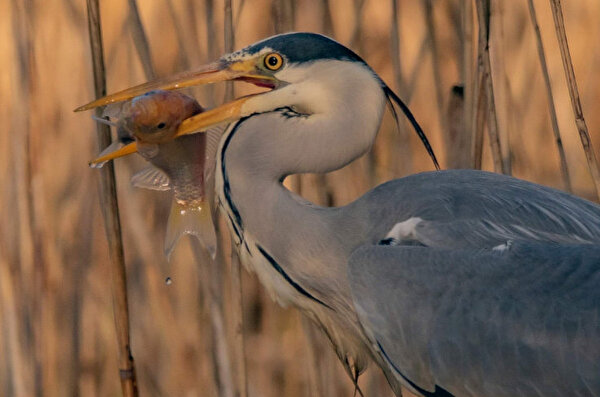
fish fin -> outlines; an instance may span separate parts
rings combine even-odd
[[[171,189],[171,186],[169,178],[166,173],[161,170],[153,165],[149,165],[131,177],[130,181],[132,186],[139,188],[150,189],[148,190],[166,191]]]
[[[98,116],[92,114],[91,117],[94,121],[113,127],[118,128],[118,126],[116,122],[108,120],[108,119],[100,117],[96,117]]]
[[[205,180],[209,180],[213,176],[215,168],[216,159],[215,159],[219,144],[221,138],[227,126],[227,125],[213,127],[207,130],[205,157],[206,158],[205,165]]]
[[[102,113],[102,117],[120,118],[122,113],[123,113],[125,105],[128,102],[118,102],[110,104],[109,104],[105,106]]]
[[[167,227],[165,242],[165,255],[169,258],[181,236],[187,234],[194,235],[208,252],[213,260],[216,255],[216,236],[212,220],[208,203],[203,201],[198,205],[184,205],[179,203],[173,199]]]
[[[119,149],[124,146],[121,142],[117,141],[114,141],[101,152],[96,158],[100,158]],[[94,163],[90,163],[90,168],[101,168],[108,162],[106,161],[101,161],[103,162]]]

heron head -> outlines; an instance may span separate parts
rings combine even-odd
[[[205,131],[210,127],[231,122],[251,114],[264,112],[295,104],[287,102],[291,95],[283,95],[283,87],[299,87],[300,83],[307,82],[318,83],[310,85],[306,84],[304,92],[315,91],[332,79],[344,79],[349,87],[356,83],[354,77],[339,72],[339,65],[355,65],[368,73],[361,74],[382,89],[386,97],[390,100],[390,90],[358,55],[346,47],[331,39],[315,33],[288,33],[271,37],[240,50],[224,56],[219,60],[193,71],[189,71],[146,83],[106,96],[76,109],[82,111],[117,102],[130,100],[153,90],[171,90],[223,81],[244,81],[269,90],[267,91],[242,97],[186,119],[180,123],[175,134],[165,136],[164,141],[172,140],[179,136]],[[134,148],[114,153],[113,159],[133,152]],[[285,92],[295,95],[297,91],[292,89]],[[310,106],[309,100],[304,104]]]

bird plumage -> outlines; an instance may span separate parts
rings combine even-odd
[[[281,304],[293,304],[315,321],[331,340],[342,362],[353,362],[360,372],[370,356],[381,366],[397,394],[401,384],[423,395],[533,395],[553,388],[584,393],[586,385],[594,391],[594,378],[576,379],[581,374],[567,368],[582,364],[587,375],[595,368],[592,360],[583,362],[578,354],[564,355],[579,340],[596,359],[599,302],[589,318],[580,309],[583,294],[571,302],[547,288],[560,282],[560,276],[545,280],[544,274],[552,269],[584,266],[591,276],[599,269],[600,208],[594,204],[559,191],[505,176],[477,171],[450,171],[418,174],[382,184],[346,207],[325,208],[309,203],[283,187],[282,181],[289,174],[330,171],[341,167],[369,150],[380,124],[386,97],[378,78],[362,61],[332,57],[304,61],[281,46],[280,50],[287,59],[300,59],[274,75],[287,84],[248,103],[259,110],[232,125],[224,136],[218,157],[217,191],[244,264],[256,272],[263,284]],[[397,223],[418,217],[411,238],[419,247],[384,247],[377,245]],[[582,340],[576,329],[565,333],[549,324],[534,325],[546,307],[552,307],[558,321],[582,321],[589,336]],[[527,282],[531,273],[540,276],[539,289],[527,289],[534,299],[504,285],[516,269],[517,284]],[[517,375],[513,367],[529,361],[547,363]],[[554,250],[557,256],[535,256],[547,251],[544,244],[572,244],[567,248]],[[581,287],[574,280],[570,286],[590,291],[597,281],[594,277]],[[544,345],[527,345],[526,339],[539,336],[549,342]],[[414,281],[407,281],[401,271],[403,262],[410,267]],[[560,337],[570,341],[554,351],[549,347]],[[472,270],[481,280],[460,280]],[[486,377],[485,365],[498,374]],[[508,353],[504,348],[522,349],[517,353]],[[259,45],[273,49],[268,40]],[[422,253],[407,257],[405,251]],[[409,309],[419,303],[417,314]],[[553,364],[561,368],[547,372]],[[516,254],[528,250],[529,256]],[[496,249],[504,244],[509,250]],[[472,313],[470,304],[478,304]]]
[[[397,223],[415,217],[423,219],[415,226],[416,238],[424,250],[445,250],[440,257],[448,257],[447,252],[455,252],[458,268],[473,264],[472,255],[483,249],[490,251],[510,240],[526,239],[544,242],[594,245],[600,241],[600,210],[597,205],[553,189],[497,174],[474,171],[448,171],[418,174],[382,184],[346,207],[323,208],[305,201],[283,187],[281,177],[294,170],[270,163],[288,161],[298,167],[297,158],[285,156],[270,158],[274,148],[265,143],[265,135],[280,134],[285,140],[287,131],[280,129],[264,130],[265,119],[277,118],[283,124],[291,121],[277,111],[245,119],[229,129],[219,154],[226,164],[221,163],[217,189],[233,229],[239,232],[237,241],[243,263],[256,272],[264,285],[281,304],[294,304],[316,321],[332,341],[341,358],[351,357],[362,369],[371,355],[384,367],[392,365],[383,360],[367,336],[370,330],[399,331],[395,323],[370,323],[354,310],[364,300],[376,302],[371,310],[387,318],[403,318],[412,312],[402,312],[398,303],[387,300],[392,291],[387,284],[372,284],[360,292],[352,277],[348,278],[348,260],[356,274],[374,274],[393,283],[400,280],[398,275],[378,266],[379,256],[372,256],[372,264],[357,262],[354,255],[366,247],[380,249],[377,245]],[[411,346],[425,347],[442,337],[443,331],[433,336],[415,325],[405,332]],[[420,379],[429,372],[422,367],[417,376],[409,374],[406,378],[425,391],[434,392],[436,384]],[[406,349],[402,355],[411,362],[430,359],[423,352]],[[478,353],[475,347],[464,353],[475,363],[487,353],[483,343]],[[521,260],[518,265],[524,269],[542,267],[538,262]],[[445,284],[432,280],[431,293],[445,289]],[[230,186],[226,195],[220,178],[228,178]],[[519,390],[507,385],[506,390],[517,395]],[[299,155],[308,156],[312,154],[298,147]],[[285,272],[285,278],[273,265],[272,260]],[[239,224],[231,211],[231,204],[236,208]],[[380,343],[394,343],[392,338]],[[438,387],[449,387],[444,381]],[[459,372],[454,381],[462,379]],[[403,380],[391,378],[391,383]],[[552,268],[552,262],[543,264]]]
[[[382,184],[346,206],[326,209],[307,201],[283,187],[285,176],[298,173],[327,172],[342,167],[367,152],[375,139],[386,103],[395,102],[411,121],[436,164],[428,141],[404,104],[360,57],[340,44],[324,36],[307,33],[292,33],[265,39],[201,69],[123,91],[82,106],[80,110],[125,99],[149,89],[167,89],[233,79],[244,80],[273,90],[239,99],[184,121],[175,136],[230,122],[218,148],[215,187],[219,205],[226,218],[242,263],[255,272],[268,291],[282,304],[292,304],[309,317],[326,333],[349,374],[362,371],[370,357],[381,367],[397,395],[402,385],[424,396],[517,396],[600,395],[600,206],[556,190],[506,176],[478,171],[463,170],[421,173]]]
[[[442,390],[457,396],[600,396],[600,274],[600,246],[591,244],[558,244],[550,242],[515,241],[508,250],[500,251],[479,248],[455,249],[441,249],[421,246],[364,246],[355,251],[350,258],[349,272],[350,284],[360,319],[373,345],[399,381],[409,385],[415,391],[425,395]]]

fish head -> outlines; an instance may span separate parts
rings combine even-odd
[[[132,100],[124,107],[120,118],[118,132],[119,138],[134,138],[138,143],[157,144],[173,139],[181,122],[189,117],[204,111],[195,99],[179,92],[173,91],[156,90],[137,97]]]

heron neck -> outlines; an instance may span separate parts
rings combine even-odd
[[[240,234],[247,244],[258,244],[271,255],[291,278],[308,290],[325,300],[331,295],[351,305],[350,299],[339,275],[345,276],[345,267],[348,254],[345,244],[343,233],[345,229],[340,227],[340,209],[320,207],[307,201],[285,188],[282,182],[285,176],[300,172],[309,172],[316,162],[319,166],[334,170],[352,159],[331,156],[315,143],[319,140],[303,139],[292,134],[276,141],[276,131],[266,130],[261,126],[272,125],[269,121],[281,117],[277,114],[266,114],[242,120],[228,131],[228,135],[223,140],[219,156],[217,187],[221,201],[228,209],[228,215],[239,230],[232,230],[232,234]],[[307,164],[301,160],[313,153],[312,163]],[[315,152],[323,153],[324,159],[314,159]],[[362,149],[354,149],[354,157],[361,153]],[[353,150],[344,150],[347,154]]]
[[[385,105],[385,96],[379,82],[365,65],[332,62],[326,66],[328,77],[315,84],[309,80],[295,84],[256,97],[264,102],[251,104],[259,110],[259,104],[273,110],[262,111],[242,119],[229,128],[221,143],[218,158],[217,188],[222,201],[230,208],[230,214],[243,230],[238,232],[249,235],[279,259],[289,272],[301,278],[305,276],[308,287],[325,290],[333,297],[341,273],[345,277],[345,265],[351,251],[347,235],[351,229],[340,215],[340,209],[323,208],[315,205],[287,190],[282,183],[286,176],[300,173],[327,172],[341,168],[369,150],[377,134]],[[290,103],[289,107],[277,107],[279,103]],[[350,82],[344,76],[352,76]],[[362,95],[355,95],[356,89]]]
[[[357,102],[345,113],[304,116],[285,114],[293,108],[255,115],[239,121],[229,128],[221,142],[217,158],[216,190],[232,234],[237,241],[242,263],[256,271],[263,284],[280,302],[303,307],[317,319],[339,350],[363,363],[366,349],[358,337],[361,331],[353,306],[346,274],[347,261],[351,253],[362,240],[362,222],[357,224],[344,208],[323,208],[307,201],[285,188],[282,182],[287,175],[310,172],[325,172],[340,168],[358,157],[370,148],[377,132],[383,110],[383,98],[378,98],[380,105],[373,101],[364,106],[376,106],[373,112],[367,112],[370,117],[360,117],[362,104]],[[288,294],[282,285],[291,280],[313,297],[312,301],[288,286]],[[273,259],[286,275],[275,274],[266,262],[261,249]]]

